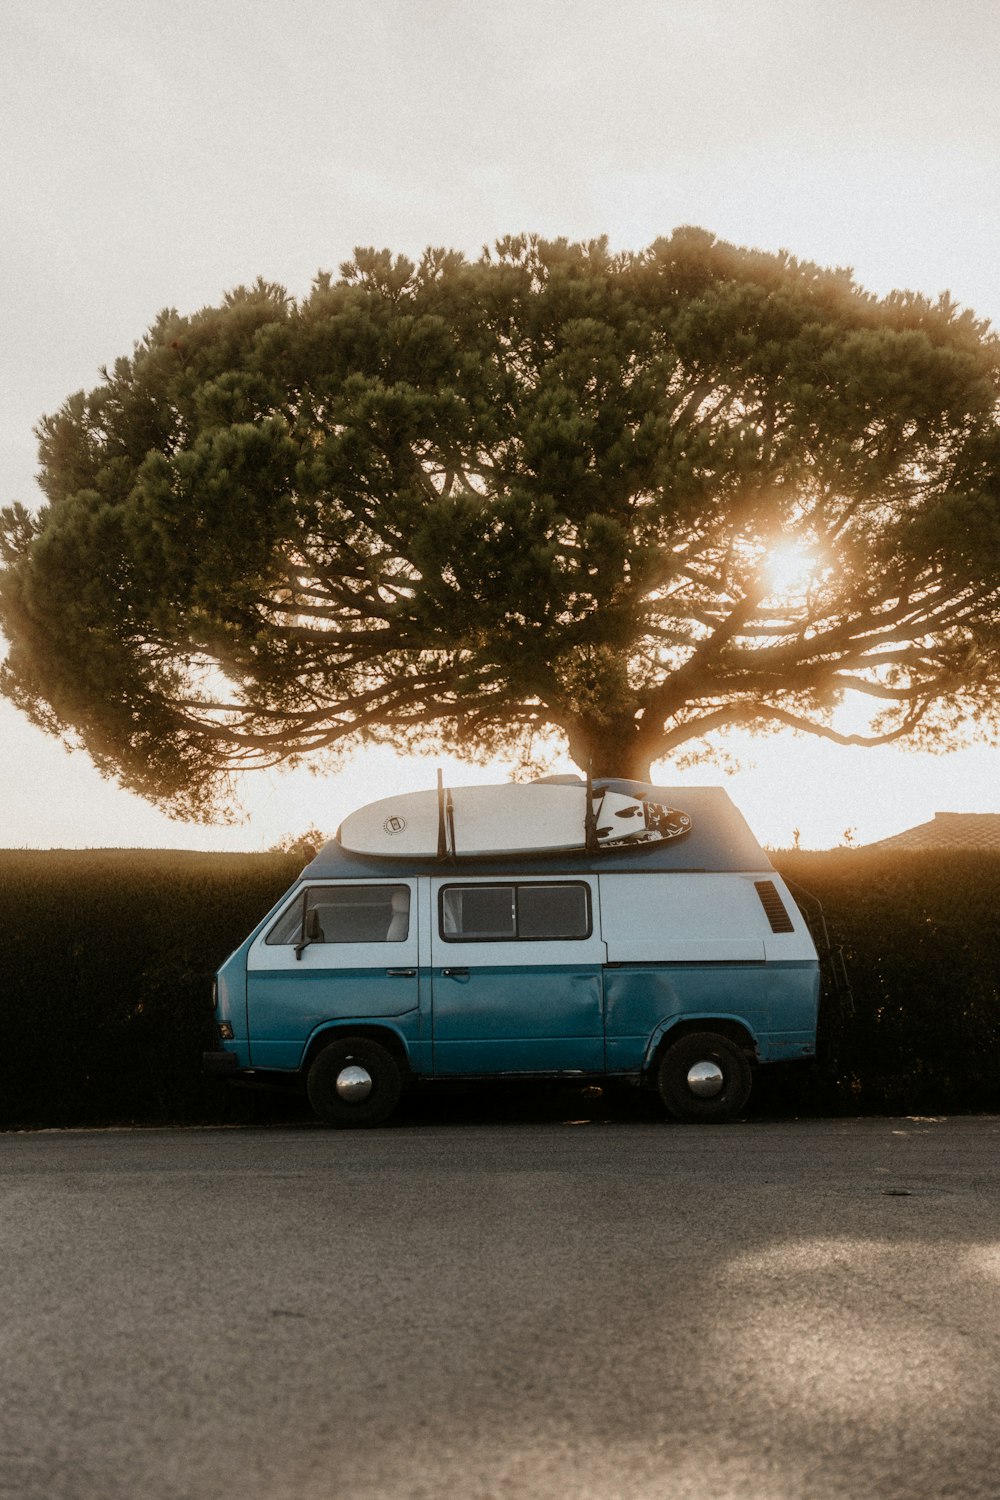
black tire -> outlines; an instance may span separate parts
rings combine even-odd
[[[346,1037],[332,1042],[319,1053],[309,1068],[306,1083],[309,1102],[317,1116],[327,1124],[342,1128],[372,1127],[384,1123],[396,1109],[402,1092],[403,1078],[400,1064],[385,1047],[367,1038]],[[344,1069],[353,1065],[362,1068],[370,1075],[372,1087],[365,1099],[344,1099],[338,1091],[337,1081]]]
[[[660,1063],[657,1080],[660,1096],[669,1113],[679,1120],[689,1122],[725,1122],[736,1118],[743,1111],[750,1094],[752,1078],[748,1058],[737,1045],[722,1035],[706,1032],[686,1035],[668,1047]],[[698,1063],[715,1064],[722,1073],[722,1086],[714,1095],[703,1097],[692,1091],[688,1078],[690,1070]]]

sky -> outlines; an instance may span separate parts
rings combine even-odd
[[[431,243],[476,253],[500,235],[524,231],[579,240],[607,234],[613,249],[640,248],[682,224],[698,224],[726,240],[852,269],[870,290],[944,291],[1000,326],[1000,97],[993,63],[1000,50],[1000,6],[985,0],[643,0],[173,0],[5,0],[0,19],[0,267],[0,503],[37,504],[35,424],[132,346],[164,306],[190,313],[260,275],[304,296],[318,270],[335,271],[359,244],[415,255]],[[177,822],[99,775],[83,751],[69,752],[0,700],[0,847],[152,846],[260,850],[312,826],[328,833],[361,801],[434,782],[436,763],[367,751],[338,775],[262,772],[240,784],[238,821],[223,827]],[[981,747],[935,756],[898,749],[852,750],[786,734],[757,742],[736,733],[717,742],[726,762],[679,773],[661,763],[656,779],[670,786],[723,783],[766,844],[817,847],[879,839],[945,811],[1000,811],[1000,752]],[[441,762],[453,784],[508,779],[510,766]]]

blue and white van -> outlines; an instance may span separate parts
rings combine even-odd
[[[387,1120],[412,1080],[549,1076],[590,1082],[614,1077],[652,1086],[672,1116],[685,1121],[730,1121],[746,1107],[754,1068],[815,1055],[820,967],[811,935],[790,893],[725,792],[717,788],[659,788],[621,781],[591,785],[574,781],[582,831],[575,847],[560,847],[550,828],[539,848],[464,848],[462,791],[438,797],[438,846],[428,850],[425,835],[401,853],[391,840],[408,838],[416,820],[407,798],[386,800],[362,811],[383,840],[374,852],[348,837],[350,818],[218,972],[216,983],[217,1050],[205,1055],[207,1069],[248,1077],[300,1080],[318,1117],[335,1126],[372,1126]],[[533,783],[531,817],[539,827],[540,787]]]

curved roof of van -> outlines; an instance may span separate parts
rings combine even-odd
[[[643,796],[689,814],[692,821],[691,831],[677,839],[605,850],[593,855],[580,851],[546,852],[520,851],[496,855],[449,858],[399,858],[347,852],[335,838],[327,842],[303,872],[301,879],[352,879],[408,874],[444,874],[460,871],[467,874],[509,876],[526,870],[539,874],[639,871],[704,872],[757,872],[773,868],[767,856],[726,792],[720,787],[662,787],[626,780],[602,779],[594,785],[630,795]]]

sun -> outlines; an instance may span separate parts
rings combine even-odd
[[[768,587],[768,597],[787,600],[798,598],[806,592],[818,573],[821,563],[817,548],[809,542],[796,540],[778,543],[767,552],[762,562],[762,573]]]

